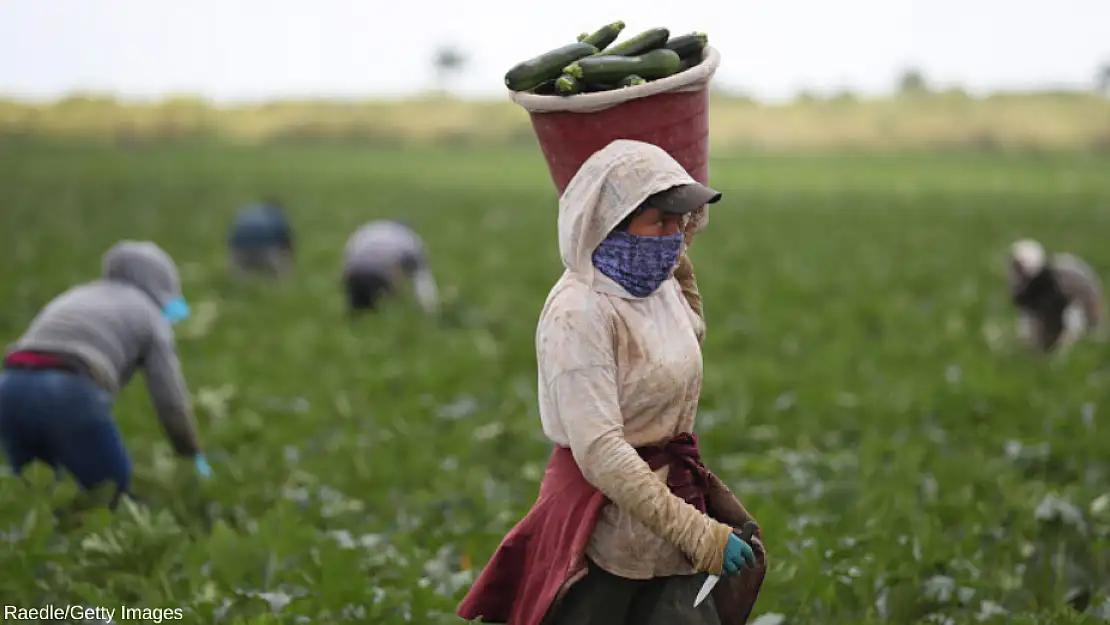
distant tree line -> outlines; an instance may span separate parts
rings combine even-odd
[[[897,90],[900,95],[928,94],[931,90],[923,72],[916,68],[909,68],[902,73],[898,81]],[[1094,83],[1096,92],[1110,97],[1110,60],[1100,66],[1096,71]]]

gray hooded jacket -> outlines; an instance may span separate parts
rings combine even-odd
[[[171,301],[182,296],[176,263],[160,248],[152,242],[121,241],[105,253],[102,262],[103,279],[71,288],[47,304],[34,319],[27,330],[8,351],[35,350],[69,355],[83,362],[99,386],[114,394],[126,386],[137,368],[143,368],[150,396],[167,435],[179,455],[192,456],[199,452],[199,443],[193,419],[189,394],[176,351],[174,332],[161,310]]]

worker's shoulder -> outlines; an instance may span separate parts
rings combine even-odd
[[[1087,262],[1080,257],[1074,254],[1065,252],[1061,252],[1053,255],[1052,260],[1052,265],[1056,268],[1077,269],[1094,274],[1095,272]]]
[[[30,323],[24,338],[30,342],[87,339],[91,337],[104,337],[96,341],[113,340],[105,337],[125,337],[119,340],[144,342],[165,332],[163,325],[168,326],[154,300],[137,288],[127,285],[104,281],[76,285],[59,294],[44,306]]]
[[[365,223],[356,230],[355,235],[369,235],[369,234],[419,238],[416,232],[408,225],[399,221],[382,219],[384,220],[376,220]]]
[[[1057,274],[1066,281],[1070,280],[1074,281],[1079,280],[1090,282],[1090,286],[1100,286],[1100,279],[1097,273],[1088,263],[1076,255],[1068,253],[1056,253],[1052,259],[1052,267]]]
[[[561,322],[583,323],[590,322],[608,322],[615,313],[611,303],[605,295],[596,291],[580,280],[564,275],[551,290],[541,316],[541,323],[555,324]]]
[[[124,310],[146,316],[153,315],[157,316],[160,312],[153,299],[137,287],[112,281],[100,280],[81,284],[71,287],[54,298],[47,307],[59,309],[77,309],[94,313],[98,311],[105,311],[115,314]]]
[[[348,249],[383,246],[393,248],[400,247],[418,249],[423,247],[422,239],[415,231],[403,224],[391,221],[373,221],[360,227],[348,238]]]

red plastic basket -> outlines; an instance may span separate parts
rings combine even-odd
[[[577,95],[566,98],[528,94],[514,94],[513,100],[529,111],[531,122],[553,181],[560,194],[584,162],[594,153],[617,139],[639,140],[662,147],[695,179],[703,184],[709,184],[709,81],[719,62],[719,55],[708,47],[703,62],[686,72],[654,82],[613,92]],[[623,100],[600,109],[589,106],[590,98],[599,106],[605,106],[607,97],[611,101],[616,96]],[[574,110],[576,106],[592,110]],[[561,105],[567,110],[557,110]]]

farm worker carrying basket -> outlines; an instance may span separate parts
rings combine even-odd
[[[566,271],[549,294],[537,328],[540,415],[545,433],[555,444],[537,500],[526,517],[511,530],[456,611],[463,619],[514,625],[606,624],[743,625],[750,615],[766,571],[766,555],[759,532],[745,540],[736,531],[754,520],[732,492],[702,464],[693,430],[702,377],[700,342],[705,328],[690,268],[688,287],[678,284],[676,268],[692,233],[705,226],[707,204],[719,201],[721,194],[707,187],[707,84],[720,58],[709,48],[702,63],[678,76],[618,91],[563,98],[515,93],[514,99],[529,109],[553,178],[561,194],[558,223],[560,252]],[[708,600],[694,604],[707,575],[725,575]]]

